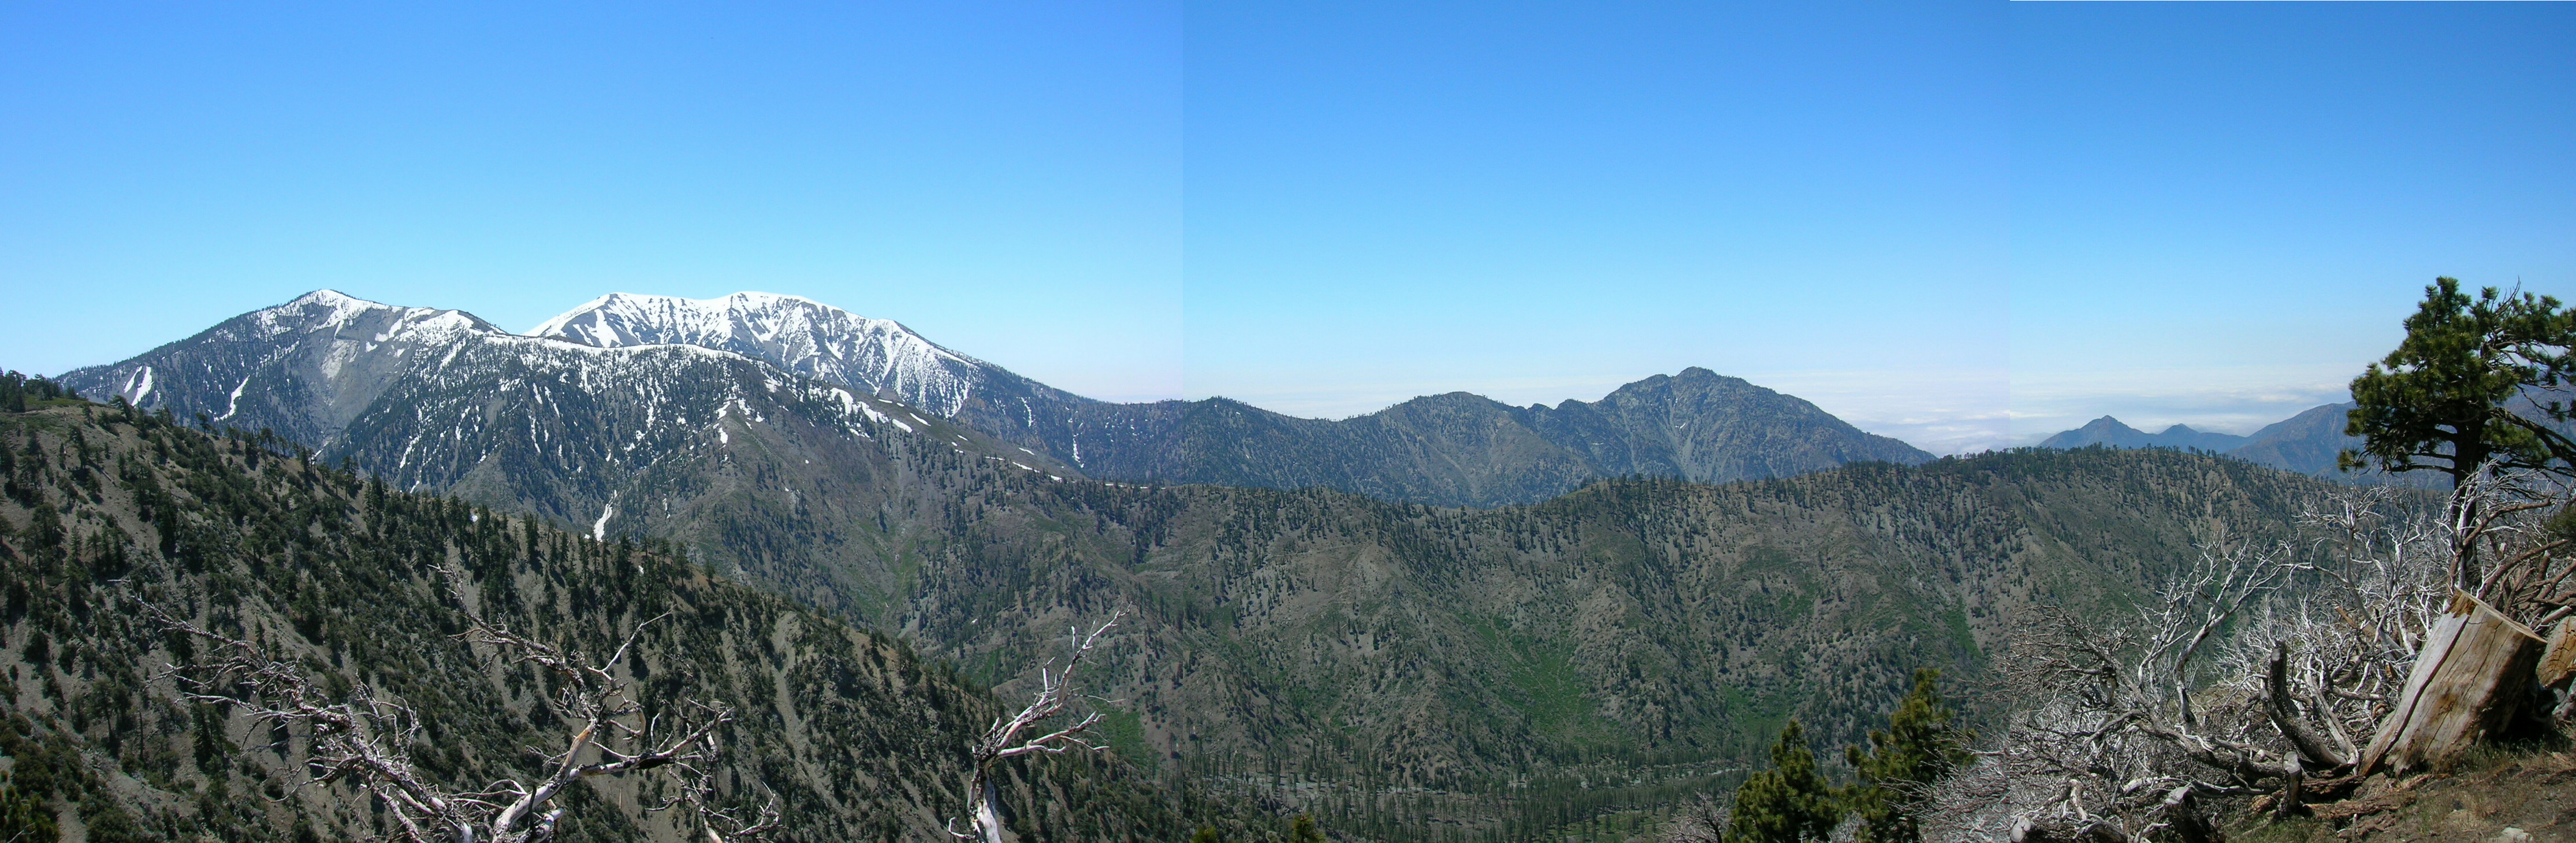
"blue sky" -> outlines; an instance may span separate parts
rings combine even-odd
[[[2127,420],[2184,421],[2237,431],[2343,396],[2343,384],[2400,338],[2399,322],[2435,275],[2576,298],[2576,49],[2576,8],[2565,4],[2041,4],[2012,7],[2013,157],[2011,369],[2022,432],[2110,411]]]
[[[0,365],[42,373],[115,360],[319,286],[395,303],[459,307],[519,329],[609,290],[707,297],[745,288],[799,294],[906,323],[936,340],[1065,388],[1112,400],[1227,395],[1300,415],[1345,416],[1422,394],[1466,389],[1516,403],[1597,397],[1620,383],[1697,364],[1806,397],[1864,427],[1946,453],[2020,443],[2108,412],[2145,428],[2180,422],[2238,433],[2340,395],[2341,382],[2395,342],[2398,321],[2434,274],[2576,296],[2576,11],[2563,4],[1186,4],[1182,3],[450,7],[413,9],[0,4],[0,280],[12,303]]]
[[[2008,150],[2004,7],[1999,4],[1424,4],[1392,16],[1362,2],[1273,8],[1188,6],[1187,371],[1191,392],[1227,394],[1288,412],[1338,416],[1419,394],[1466,389],[1514,403],[1597,398],[1619,384],[1696,365],[1800,394],[1887,432],[1917,421],[1898,414],[1993,415],[2006,398]]]
[[[1180,393],[1181,104],[1179,12],[1169,3],[833,4],[755,15],[729,4],[0,5],[0,164],[0,275],[15,306],[0,365],[45,372],[118,359],[322,286],[390,303],[462,308],[518,330],[611,290],[709,297],[746,289],[803,294],[871,316],[896,318],[934,338],[1093,395],[1150,398]]]

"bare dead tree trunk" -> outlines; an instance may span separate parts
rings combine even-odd
[[[2289,691],[2287,677],[2288,649],[2286,641],[2275,644],[2275,654],[2268,676],[2268,712],[2273,723],[2297,749],[2305,767],[2317,770],[2333,770],[2344,766],[2350,761],[2337,748],[2315,732],[2298,714]]]
[[[2328,533],[2332,560],[2295,548],[2264,559],[2205,543],[2202,562],[2166,584],[2133,624],[2104,623],[2052,609],[2024,610],[2016,620],[2002,678],[2023,697],[2002,762],[2004,815],[2022,821],[2020,836],[2034,840],[2183,839],[2216,829],[2195,827],[2187,799],[2167,806],[2161,798],[2188,783],[2201,798],[2272,791],[2284,815],[2358,782],[2351,772],[2420,766],[2510,726],[2536,680],[2576,683],[2576,560],[2555,515],[2576,500],[2576,488],[2548,477],[2489,471],[2471,479],[2449,505],[2416,509],[2388,490],[2355,490],[2325,510],[2302,513],[2303,526]],[[2541,640],[2514,622],[2570,620],[2545,659]],[[2282,589],[2293,577],[2314,578],[2310,588]],[[2576,712],[2576,692],[2569,693],[2564,711]],[[2486,594],[2455,587],[2473,580]]]
[[[951,819],[948,832],[956,839],[1003,843],[1003,823],[1000,816],[995,766],[1005,759],[1038,753],[1061,753],[1075,746],[1094,753],[1108,748],[1083,738],[1101,719],[1099,712],[1088,712],[1069,726],[1035,737],[1023,737],[1043,723],[1064,713],[1075,696],[1074,672],[1106,633],[1126,614],[1121,610],[1088,634],[1072,629],[1073,650],[1060,672],[1041,665],[1040,686],[1031,702],[1011,717],[998,719],[972,750],[973,766],[968,777],[968,831],[958,831]]]
[[[2297,816],[2304,811],[2302,788],[2306,777],[2302,774],[2289,777],[2284,784],[2274,807],[2274,816],[2276,820],[2286,820]]]
[[[2483,495],[2479,494],[2481,476],[2473,476],[2456,482],[2450,501],[2449,514],[2454,526],[2453,559],[2453,587],[2472,593],[2478,593],[2485,581],[2479,568],[2478,537],[2475,527],[2484,517]]]
[[[1727,808],[1706,793],[1697,796],[1695,800],[1679,810],[1674,818],[1663,827],[1657,843],[1722,843],[1728,825]]]

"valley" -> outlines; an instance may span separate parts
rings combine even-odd
[[[1117,445],[1051,448],[1033,400],[1018,427],[977,425],[980,385],[1009,382],[879,319],[722,321],[600,306],[550,322],[545,330],[598,344],[512,335],[462,312],[389,307],[320,292],[119,364],[72,373],[65,384],[212,429],[411,492],[449,496],[597,541],[650,541],[712,571],[892,639],[1012,699],[1070,626],[1132,611],[1094,677],[1117,755],[1144,775],[1174,777],[1261,814],[1311,813],[1338,833],[1369,840],[1515,840],[1655,813],[1739,775],[1783,722],[1796,717],[1829,746],[1858,741],[1918,667],[1937,667],[1975,689],[2012,613],[2033,603],[2124,611],[2216,536],[2278,533],[2330,486],[2249,463],[2161,450],[2029,450],[1941,460],[1858,432],[1808,404],[1699,369],[1633,384],[1598,402],[1516,410],[1470,395],[1434,396],[1345,422],[1288,419],[1216,399],[1184,406],[1061,403],[1111,415],[1162,406],[1166,425],[1127,424],[1146,459],[1231,480],[1188,483],[1138,472]],[[1460,509],[1457,498],[1521,498],[1561,486],[1540,502]]]

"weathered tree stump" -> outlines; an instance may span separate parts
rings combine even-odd
[[[2364,754],[2358,773],[2364,775],[2384,768],[2399,774],[2448,758],[2511,726],[2529,701],[2544,642],[2529,629],[2511,621],[2471,595],[2455,590],[2445,617],[2430,630],[2404,688]]]
[[[2536,678],[2541,687],[2555,689],[2569,682],[2571,678],[2576,678],[2576,616],[2559,622],[2549,639],[2538,669]]]

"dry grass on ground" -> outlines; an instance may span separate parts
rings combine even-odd
[[[2523,752],[2494,751],[2477,754],[2450,769],[2393,782],[2374,776],[2345,801],[2310,806],[2314,815],[2276,823],[2261,815],[2240,820],[2229,829],[2228,839],[2242,843],[2321,843],[2328,841],[2463,841],[2519,841],[2576,843],[2576,751]]]

